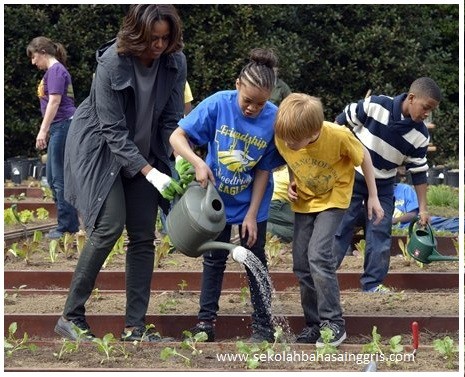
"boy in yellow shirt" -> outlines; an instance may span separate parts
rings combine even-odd
[[[333,333],[332,345],[337,346],[343,342],[346,337],[345,324],[340,303],[340,294],[336,271],[336,260],[332,250],[334,235],[350,202],[355,173],[354,166],[361,166],[369,189],[367,211],[370,218],[375,214],[377,223],[383,218],[383,211],[378,199],[372,163],[369,153],[348,129],[332,123],[324,121],[323,107],[319,99],[305,94],[293,93],[284,99],[279,108],[275,124],[275,143],[278,150],[286,161],[289,168],[290,182],[288,189],[288,196],[292,203],[291,207],[295,214],[292,252],[293,256],[293,270],[299,280],[302,304],[306,325],[296,341],[300,343],[315,343],[318,348],[325,344],[320,336],[320,329],[330,328]]]

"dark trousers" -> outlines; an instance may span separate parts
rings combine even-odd
[[[334,235],[344,214],[344,210],[333,208],[321,212],[308,214],[296,213],[295,216],[293,250],[293,270],[299,280],[301,296],[301,302],[307,326],[319,325],[323,321],[333,322],[343,326],[345,322],[342,316],[342,311],[340,303],[340,292],[336,272],[336,259],[333,252]]]
[[[393,191],[386,190],[382,191],[378,190],[378,197],[381,205],[384,211],[384,217],[378,225],[374,225],[373,220],[368,220],[366,217],[364,230],[366,242],[364,264],[364,271],[360,279],[361,285],[363,290],[368,290],[376,287],[382,283],[388,273],[390,260],[392,217],[394,209]],[[356,180],[350,205],[345,214],[335,235],[334,252],[337,262],[337,267],[340,266],[348,248],[351,244],[355,227],[360,217],[360,211],[368,199],[368,192],[364,183],[361,183]]]
[[[221,293],[223,278],[229,251],[217,249],[206,252],[204,256],[202,282],[200,301],[200,309],[198,317],[201,320],[212,320],[216,319],[219,308],[219,300]],[[265,282],[261,282],[265,285],[263,291],[265,297],[263,297],[256,278],[254,274],[246,267],[246,271],[250,290],[252,304],[254,311],[252,315],[252,326],[255,331],[272,331],[271,316],[270,311],[266,310],[267,304],[271,303],[271,287]],[[257,224],[258,228],[258,234],[257,241],[253,247],[249,249],[261,262],[267,272],[267,263],[264,249],[266,238],[266,221]],[[229,243],[231,235],[231,225],[228,224],[220,235],[216,239],[216,241]],[[246,244],[246,239],[241,239],[241,245],[247,248]],[[241,234],[241,226],[239,226],[239,234]]]
[[[95,226],[79,258],[72,280],[63,314],[68,319],[81,318],[85,317],[85,305],[94,287],[97,276],[105,260],[123,231],[125,224],[129,240],[126,257],[126,312],[125,323],[127,327],[145,325],[145,316],[147,311],[150,295],[150,290],[154,261],[154,254],[155,224],[157,213],[159,193],[145,178],[141,173],[132,179],[122,178],[118,176],[107,197],[98,216]]]

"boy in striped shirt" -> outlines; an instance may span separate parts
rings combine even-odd
[[[415,80],[411,85],[408,93],[404,93],[392,98],[384,95],[371,96],[346,106],[343,112],[336,117],[335,123],[350,126],[355,135],[370,152],[374,168],[379,200],[384,210],[384,219],[378,224],[374,226],[373,221],[367,220],[365,237],[366,241],[364,271],[360,279],[363,292],[378,292],[387,290],[382,283],[388,272],[390,256],[392,217],[394,209],[394,184],[398,166],[404,165],[411,173],[412,181],[418,197],[420,223],[424,225],[429,221],[426,198],[428,165],[426,155],[429,142],[429,135],[425,120],[438,105],[441,99],[441,91],[437,84],[429,77],[422,77]],[[356,168],[356,176],[350,206],[344,216],[336,235],[334,250],[339,266],[351,242],[356,220],[363,203],[367,201],[368,193],[364,177],[360,169]]]

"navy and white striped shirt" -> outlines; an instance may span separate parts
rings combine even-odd
[[[369,151],[373,162],[376,179],[387,179],[392,180],[396,175],[398,166],[405,165],[406,169],[412,173],[412,183],[416,185],[426,183],[428,166],[426,156],[430,138],[425,122],[414,122],[410,117],[406,118],[402,114],[402,104],[408,93],[404,93],[394,98],[382,95],[378,96],[371,96],[357,102],[347,105],[343,112],[336,117],[336,122],[342,125],[349,125],[353,130],[356,136]],[[361,169],[357,166],[357,171],[362,173]]]

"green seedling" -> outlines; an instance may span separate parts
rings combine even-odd
[[[335,354],[339,353],[339,351],[336,346],[334,346],[330,344],[333,339],[334,339],[334,335],[333,330],[327,327],[324,328],[319,331],[323,342],[323,346],[316,349],[317,356],[320,355],[331,354]]]
[[[62,360],[65,354],[70,354],[77,351],[79,348],[79,342],[75,341],[72,341],[65,338],[63,338],[62,341],[63,343],[61,348],[59,352],[55,352],[52,354],[60,360]]]
[[[382,354],[384,354],[382,350],[381,337],[381,335],[377,333],[377,326],[373,326],[372,333],[372,338],[371,342],[362,346],[362,353],[377,354],[377,353]]]
[[[9,325],[8,332],[8,337],[4,337],[4,349],[8,357],[10,357],[17,351],[25,349],[29,350],[33,352],[37,350],[37,346],[29,342],[29,338],[27,333],[25,332],[22,339],[18,339],[15,335],[17,330],[17,322],[13,322]]]
[[[255,369],[259,367],[260,363],[259,358],[253,356],[259,354],[265,354],[270,355],[275,354],[278,345],[278,341],[282,340],[283,336],[283,330],[281,326],[276,326],[274,334],[274,342],[270,344],[268,341],[264,341],[258,344],[254,343],[252,344],[248,344],[242,341],[236,341],[236,347],[237,351],[243,354],[247,355],[246,362],[246,369]],[[282,349],[287,351],[290,349],[289,346],[284,343],[281,343]]]
[[[26,194],[24,192],[17,195],[11,195],[6,199],[9,201],[21,201],[26,199]]]
[[[402,338],[400,335],[396,335],[396,336],[391,337],[389,341],[389,352],[393,354],[401,353],[404,349],[403,345],[401,344],[402,340]]]
[[[435,350],[440,354],[442,358],[446,360],[446,365],[448,369],[454,369],[454,362],[457,359],[459,350],[457,346],[454,343],[453,339],[447,336],[442,339],[437,339],[433,341],[433,345]]]
[[[405,263],[407,266],[411,264],[412,258],[408,252],[407,250],[408,238],[405,244],[402,239],[398,239],[398,244],[399,248],[402,252],[402,253]]]
[[[10,294],[5,290],[4,293],[4,299],[5,303],[11,302],[9,303],[15,302],[19,295],[20,290],[25,288],[28,286],[26,285],[22,285],[17,288],[13,286],[14,292]]]
[[[43,200],[53,200],[53,194],[52,190],[48,187],[42,186],[41,188],[42,192]]]
[[[125,239],[123,233],[116,242],[111,251],[104,262],[102,267],[105,268],[113,259],[116,255],[125,255],[124,242]]]
[[[98,352],[103,353],[105,357],[100,363],[102,364],[106,361],[110,361],[110,358],[116,354],[120,354],[124,356],[125,359],[129,357],[129,354],[126,349],[124,343],[120,344],[116,339],[112,333],[106,333],[103,338],[94,338],[93,341],[97,346]]]
[[[183,279],[182,278],[181,283],[179,283],[177,284],[180,289],[180,292],[184,292],[185,288],[186,288],[188,287],[188,283]]]
[[[283,248],[282,244],[277,236],[267,232],[266,237],[265,252],[269,266],[275,266],[279,264],[283,260],[281,252]]]
[[[49,217],[49,211],[42,207],[41,207],[36,210],[37,218],[39,220],[47,220]]]
[[[164,314],[170,311],[170,309],[175,308],[177,304],[178,303],[176,299],[167,299],[167,300],[159,304],[159,310],[161,314]]]
[[[165,361],[172,357],[177,357],[181,358],[186,366],[190,366],[191,360],[190,358],[178,352],[175,347],[164,347],[160,353],[160,358],[164,361]]]
[[[361,239],[360,241],[355,244],[355,247],[358,252],[360,257],[363,259],[365,258],[366,241],[365,239]]]
[[[27,210],[20,211],[19,214],[20,221],[22,224],[26,224],[35,221],[34,212],[30,210],[25,209]]]
[[[56,239],[54,239],[50,241],[49,246],[49,253],[50,261],[53,263],[57,260],[59,251],[60,251],[59,241]]]
[[[242,287],[240,291],[240,297],[242,304],[246,305],[248,303],[248,299],[250,296],[250,291],[249,287]]]
[[[93,289],[91,295],[92,300],[97,301],[101,300],[102,298],[102,296],[99,290],[100,289],[96,287],[96,288]]]
[[[17,217],[16,217],[12,208],[11,207],[4,210],[4,225],[13,225],[18,223],[19,216]]]
[[[42,232],[35,230],[31,241],[28,237],[24,242],[18,243],[13,243],[8,251],[16,257],[24,260],[28,264],[31,257],[35,252],[39,250],[40,242],[42,238]]]
[[[79,231],[79,232],[75,234],[76,244],[78,255],[80,255],[85,245],[87,237],[86,238],[86,233],[82,231]]]
[[[191,351],[191,355],[196,356],[202,354],[203,351],[197,348],[198,343],[204,342],[208,339],[208,335],[204,332],[200,332],[196,334],[195,333],[194,337],[190,331],[183,331],[184,339],[181,343],[181,348],[187,350]]]
[[[390,308],[394,307],[396,303],[403,302],[407,300],[407,297],[405,296],[405,292],[404,290],[400,291],[395,291],[391,288],[389,288],[391,292],[388,294],[382,296],[384,297],[381,297],[382,301],[382,303],[386,303],[389,308]]]
[[[155,256],[154,267],[159,269],[161,260],[167,257],[169,254],[173,246],[168,235],[165,235],[157,246],[155,252]]]
[[[259,359],[252,356],[255,354],[261,353],[261,347],[257,344],[248,344],[242,341],[237,341],[236,344],[236,348],[239,353],[246,355],[248,355],[246,359],[246,368],[249,369],[255,369],[259,367],[260,363]]]
[[[63,242],[63,251],[67,259],[71,259],[74,253],[74,235],[70,233],[66,232],[64,233]]]

